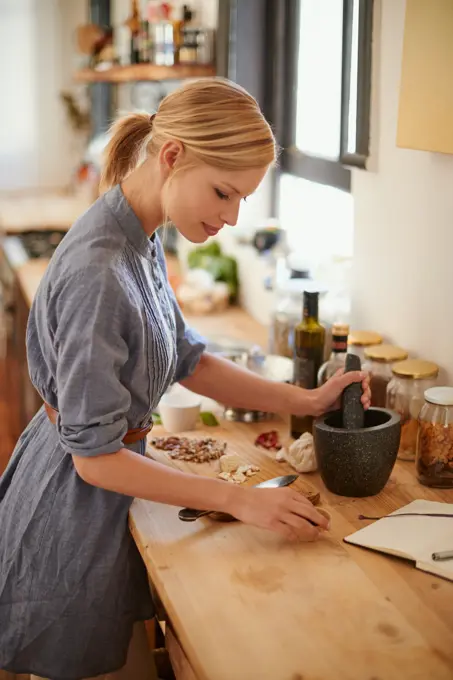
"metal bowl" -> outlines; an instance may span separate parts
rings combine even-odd
[[[243,366],[249,370],[266,379],[276,382],[287,383],[292,381],[293,375],[293,363],[291,359],[277,355],[273,355],[253,354],[246,352],[233,353],[229,352],[220,352],[218,355],[228,359],[239,365]],[[224,416],[227,420],[239,422],[259,422],[267,420],[273,417],[273,413],[259,411],[248,409],[243,409],[225,405]]]

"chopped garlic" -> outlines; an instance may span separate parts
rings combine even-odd
[[[234,469],[226,470],[222,469],[224,467],[233,466],[234,461],[224,461],[222,466],[222,458],[232,459],[233,458],[237,458],[241,462],[238,456],[234,454],[229,454],[221,457],[220,460],[221,466],[221,471],[217,476],[221,479],[233,483],[240,484],[246,481],[247,477],[250,477],[256,474],[260,470],[257,466],[246,464],[235,466]]]
[[[229,473],[234,472],[240,467],[243,462],[239,456],[235,454],[227,454],[221,456],[219,460],[220,462],[220,468],[221,472]]]
[[[234,482],[238,483],[242,483],[246,480],[246,476],[242,473],[239,473],[237,472],[231,476]]]
[[[226,472],[220,472],[217,477],[225,481],[229,481],[230,479],[230,474]]]

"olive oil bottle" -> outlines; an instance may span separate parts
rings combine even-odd
[[[295,327],[294,340],[294,384],[306,389],[316,389],[318,372],[323,362],[325,337],[325,329],[319,322],[318,316],[319,296],[318,292],[305,291],[303,301],[303,320]],[[291,416],[291,436],[297,439],[305,432],[312,432],[313,422],[313,416]]]

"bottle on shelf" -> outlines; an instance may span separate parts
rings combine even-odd
[[[124,24],[130,29],[130,63],[135,64],[140,63],[141,57],[141,34],[142,30],[138,0],[132,0],[131,7],[131,15]]]
[[[176,64],[180,64],[180,50],[183,43],[183,35],[185,19],[185,5],[173,11],[173,16],[172,20],[173,30],[174,54],[174,60]]]
[[[162,45],[158,46],[157,41],[159,37],[159,29],[156,34],[156,28],[161,20],[161,7],[157,0],[149,0],[146,10],[146,18],[148,33],[147,37],[146,50],[149,63],[160,63],[156,58],[156,56],[158,49],[162,49]]]
[[[154,27],[154,36],[155,50],[154,58],[157,65],[173,66],[175,63],[175,52],[174,25],[170,18],[171,16],[172,8],[169,3],[165,2],[160,4],[159,10],[160,16],[159,20]]]
[[[187,5],[183,5],[183,20],[181,42],[179,50],[179,55],[180,63],[190,64],[197,62],[198,46],[198,39],[199,27],[195,25],[194,18],[195,14],[191,8]]]
[[[317,387],[317,378],[323,359],[325,336],[325,329],[319,322],[318,314],[319,304],[319,293],[305,290],[303,298],[303,320],[295,327],[294,340],[294,384],[306,389],[313,389]],[[313,422],[313,416],[293,416],[291,418],[291,436],[297,439],[305,432],[312,432]]]
[[[152,50],[151,29],[148,18],[141,21],[140,38],[140,63],[150,63],[153,61]]]
[[[330,357],[321,367],[318,373],[318,386],[322,385],[334,375],[339,369],[344,368],[348,347],[349,324],[335,323],[332,328],[332,349]]]

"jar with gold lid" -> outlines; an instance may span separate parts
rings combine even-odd
[[[448,488],[453,487],[453,387],[432,387],[425,392],[425,401],[419,416],[419,426],[416,453],[416,466],[418,478],[422,484],[433,487]]]
[[[408,352],[401,348],[393,345],[381,344],[369,347],[365,349],[365,363],[362,369],[370,374],[371,401],[371,405],[375,407],[385,408],[387,399],[387,387],[392,378],[392,366],[397,362],[402,361],[408,358]]]
[[[365,360],[364,350],[368,347],[378,345],[382,343],[382,337],[380,334],[373,331],[353,331],[349,333],[348,342],[348,351],[360,357],[362,364]]]
[[[387,387],[386,407],[399,413],[401,420],[401,436],[398,454],[398,459],[415,461],[418,429],[418,418],[424,402],[425,391],[431,387],[435,386],[439,371],[439,367],[435,363],[417,359],[400,361],[392,366],[393,377]]]

